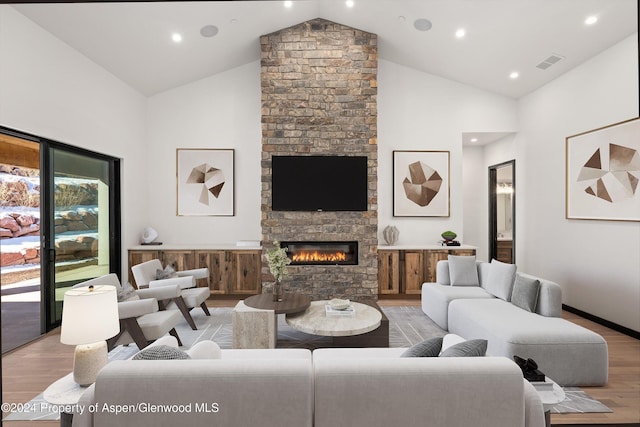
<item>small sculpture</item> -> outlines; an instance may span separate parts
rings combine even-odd
[[[388,226],[383,229],[383,237],[386,243],[390,246],[394,245],[397,241],[399,236],[399,230],[394,226]]]
[[[158,232],[154,229],[151,227],[146,227],[143,231],[141,242],[143,244],[153,244],[154,240],[158,237]]]

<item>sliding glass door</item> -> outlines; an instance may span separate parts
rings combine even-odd
[[[120,270],[119,229],[119,186],[116,178],[119,174],[118,160],[108,157],[70,147],[51,144],[42,159],[48,170],[43,201],[46,233],[43,237],[43,266],[45,311],[46,331],[56,326],[61,322],[63,295],[70,287],[85,280]]]
[[[0,126],[0,231],[2,303],[2,352],[19,346],[60,325],[64,292],[76,283],[108,273],[121,271],[120,230],[120,163],[119,159],[24,133]]]

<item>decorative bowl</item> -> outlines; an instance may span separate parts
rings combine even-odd
[[[348,299],[344,299],[332,298],[328,303],[333,309],[338,310],[345,310],[350,307],[350,302]]]
[[[457,234],[455,232],[451,231],[446,231],[441,234],[442,238],[446,241],[450,241],[455,239],[457,236]]]

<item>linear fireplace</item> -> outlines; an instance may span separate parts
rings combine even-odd
[[[287,255],[292,260],[291,265],[358,265],[358,241],[284,241],[279,244],[284,248],[287,248]]]

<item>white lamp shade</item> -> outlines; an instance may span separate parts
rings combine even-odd
[[[89,344],[108,339],[116,335],[120,331],[119,322],[116,287],[108,285],[95,285],[70,289],[65,293],[62,317],[61,336],[60,340],[62,344],[74,345]]]

